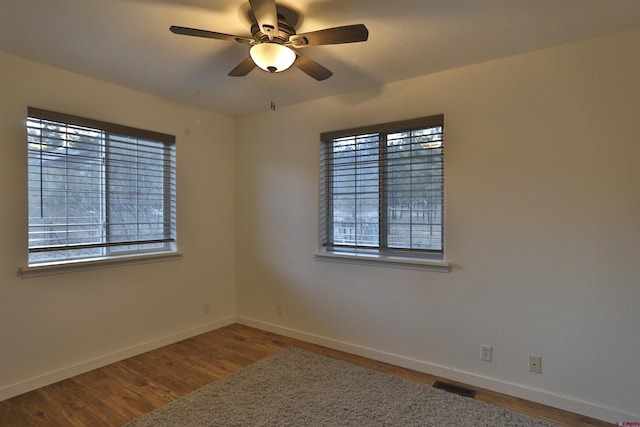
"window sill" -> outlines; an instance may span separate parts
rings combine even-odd
[[[411,258],[361,254],[351,254],[323,251],[319,251],[314,254],[316,259],[322,261],[368,265],[374,265],[384,267],[421,270],[440,272],[447,273],[451,271],[451,267],[450,263],[443,261]]]
[[[45,276],[70,272],[91,270],[92,269],[105,268],[128,264],[140,264],[168,260],[180,258],[183,255],[179,252],[157,252],[142,255],[110,257],[79,261],[72,261],[53,263],[22,267],[19,269],[18,274],[23,278],[27,278]]]

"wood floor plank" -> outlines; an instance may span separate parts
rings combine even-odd
[[[0,426],[22,427],[41,426],[118,427],[154,409],[162,406],[211,382],[227,376],[263,358],[276,353],[289,346],[293,346],[422,384],[430,385],[437,380],[450,381],[427,374],[403,368],[252,328],[236,324],[133,357],[19,396],[0,402]],[[601,421],[498,393],[472,387],[477,391],[476,399],[507,408],[511,410],[566,426],[590,426],[599,427],[611,425]],[[468,385],[452,382],[458,385],[469,387]]]

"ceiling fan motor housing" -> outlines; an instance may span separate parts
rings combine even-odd
[[[271,33],[273,40],[271,40],[268,34],[264,33],[257,23],[252,23],[251,30],[252,36],[257,43],[274,42],[281,44],[284,44],[290,41],[291,36],[295,36],[296,32],[294,28],[287,23],[281,15],[278,15],[278,29],[277,33]],[[306,44],[305,42],[299,42],[295,45],[301,45]],[[299,38],[302,39],[307,40],[303,37]]]

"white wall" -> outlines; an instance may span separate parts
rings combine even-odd
[[[245,117],[239,121],[237,176],[237,311],[241,322],[524,397],[610,421],[640,420],[640,309],[640,165],[640,55],[640,29],[392,84]],[[454,265],[450,274],[326,262],[313,259],[318,240],[319,136],[321,132],[437,114],[445,113],[446,259]],[[528,373],[529,354],[543,356],[543,374]],[[494,347],[493,363],[479,361],[481,343]],[[283,306],[283,316],[276,315],[276,304]]]
[[[235,235],[235,120],[215,113],[178,104],[6,54],[0,54],[0,400],[94,367],[233,322],[235,313]],[[32,106],[177,135],[177,228],[179,249],[184,255],[177,260],[125,266],[25,279],[18,277],[18,268],[26,263],[27,243],[26,145],[24,123],[28,106]],[[203,303],[209,303],[209,314],[204,314]]]

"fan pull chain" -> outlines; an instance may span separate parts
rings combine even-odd
[[[276,95],[277,93],[275,81],[275,73],[270,73],[269,79],[272,92],[272,97],[270,105],[270,109],[275,112],[276,110]]]

